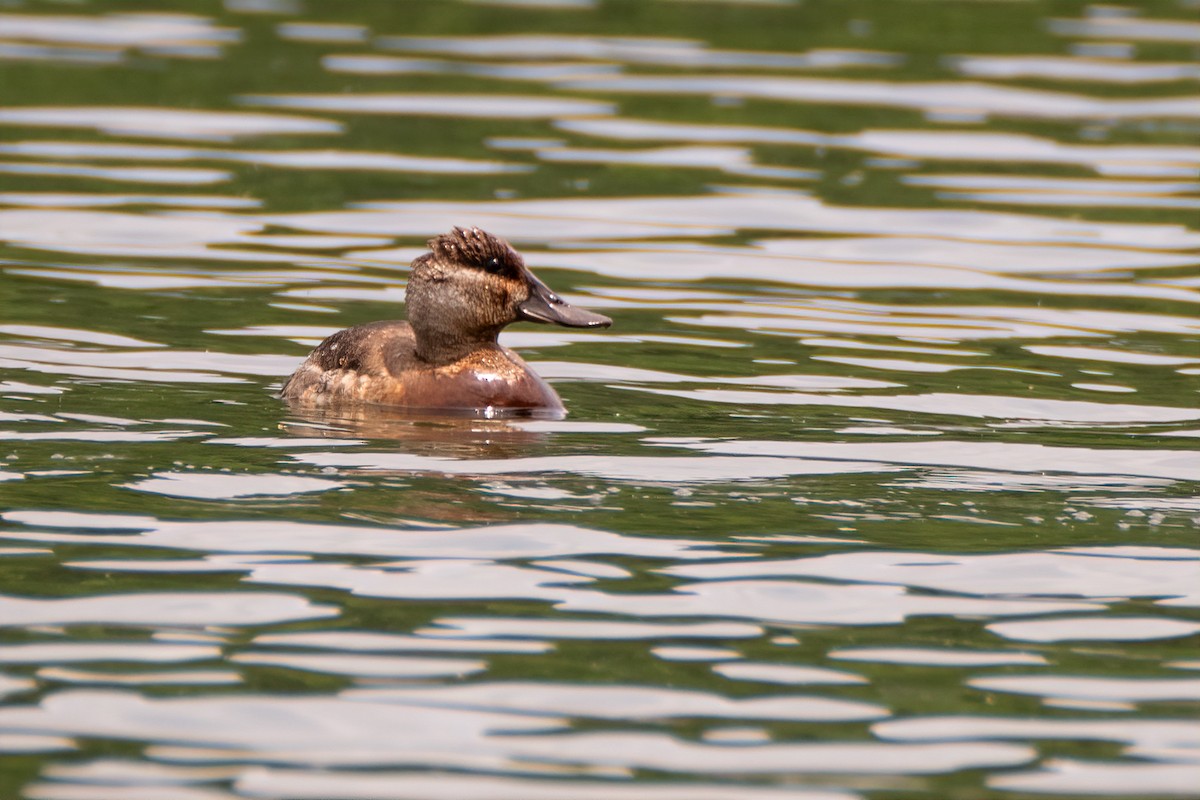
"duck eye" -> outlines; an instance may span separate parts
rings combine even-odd
[[[493,258],[487,260],[484,264],[484,268],[488,273],[495,274],[499,274],[503,269],[503,262],[498,258],[493,257]]]

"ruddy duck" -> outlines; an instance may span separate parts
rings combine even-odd
[[[407,321],[379,321],[336,332],[321,342],[283,385],[281,398],[305,406],[327,406],[350,401],[420,409],[467,410],[485,416],[511,411],[561,416],[565,411],[558,394],[516,354],[496,341],[501,330],[511,323],[522,320],[580,328],[609,327],[611,319],[564,302],[527,269],[522,258],[507,242],[477,228],[457,229],[429,241],[430,251],[413,260],[406,292]]]

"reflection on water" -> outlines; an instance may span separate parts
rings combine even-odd
[[[406,451],[436,458],[458,458],[479,459],[491,457],[507,458],[518,457],[548,442],[547,430],[538,426],[549,424],[549,430],[555,430],[552,417],[541,420],[534,414],[525,413],[518,416],[476,419],[463,412],[458,416],[442,413],[414,413],[383,407],[357,406],[341,406],[309,408],[296,405],[290,408],[293,418],[280,425],[289,435],[272,443],[284,448],[293,448],[296,436],[309,436],[320,442],[330,439],[375,439],[402,442]],[[641,431],[639,426],[617,426],[613,431]],[[603,426],[585,427],[592,432],[607,432]],[[565,430],[579,430],[576,426]]]
[[[119,0],[72,5],[22,0],[0,12],[0,410],[0,755],[0,796],[40,798],[358,798],[376,800],[849,800],[872,797],[1194,796],[1200,777],[1195,643],[1200,640],[1198,254],[1197,30],[1186,3],[1142,7],[944,4],[493,2],[346,6],[321,0],[206,0],[182,13],[150,13]],[[377,408],[291,409],[274,399],[280,382],[320,338],[357,322],[400,317],[407,267],[428,238],[455,225],[479,225],[513,240],[569,299],[615,317],[612,335],[519,328],[504,335],[566,399],[569,419],[412,416]]]
[[[326,120],[262,113],[206,111],[144,107],[56,107],[34,106],[0,110],[0,124],[25,128],[50,128],[55,130],[88,129],[115,136],[134,136],[140,138],[186,139],[228,141],[238,137],[289,134],[336,134],[344,128],[341,124]]]

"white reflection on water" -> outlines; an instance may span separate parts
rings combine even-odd
[[[146,479],[122,485],[126,489],[174,497],[210,500],[231,500],[240,498],[269,496],[290,497],[300,494],[335,490],[347,485],[342,482],[296,475],[266,474],[219,474],[199,472],[169,472],[154,474]]]
[[[880,389],[893,388],[903,385],[884,381],[840,376],[797,374],[761,375],[746,377],[706,377],[621,366],[613,366],[580,362],[560,362],[538,361],[534,363],[538,374],[550,379],[608,382],[663,383],[704,383],[771,387],[817,391],[839,392],[850,389]]]
[[[52,364],[123,368],[145,371],[144,379],[152,379],[153,374],[173,370],[181,361],[192,367],[232,373],[274,377],[288,374],[298,361],[293,357],[264,354],[237,354],[206,351],[162,350],[126,350],[114,351],[87,349],[38,347],[18,344],[0,344],[0,358],[22,361],[41,366]],[[63,338],[64,334],[56,334],[53,338]],[[131,343],[122,346],[133,348]]]
[[[1200,631],[1200,624],[1178,619],[1145,617],[1104,616],[1106,617],[1055,619],[994,623],[986,627],[990,632],[1008,639],[1035,642],[1049,642],[1091,640],[1112,641],[1144,641],[1188,637]]]
[[[1054,56],[1031,56],[972,55],[948,57],[948,64],[966,76],[1004,79],[1023,78],[1038,78],[1050,80],[1077,81],[1124,84],[1136,84],[1200,79],[1200,65],[1184,62],[1122,62],[1109,59]]]
[[[1097,604],[1074,601],[1033,601],[1025,599],[986,599],[918,595],[894,586],[839,585],[793,580],[735,580],[736,570],[730,570],[713,582],[681,584],[670,594],[609,594],[585,591],[562,592],[563,600],[557,607],[569,611],[586,611],[634,616],[705,617],[741,618],[776,624],[885,625],[901,624],[912,616],[1019,616],[1060,612],[1102,610]]]
[[[1090,16],[1083,19],[1052,19],[1048,21],[1048,29],[1057,35],[1110,39],[1120,41],[1151,41],[1193,43],[1200,43],[1200,23],[1181,19],[1163,20],[1120,17]]]
[[[64,252],[116,255],[213,259],[243,257],[242,253],[214,250],[209,245],[224,244],[246,244],[249,235],[261,229],[256,221],[230,216],[166,216],[98,211],[0,209],[0,239],[22,246]],[[276,260],[294,260],[290,255]],[[70,231],[70,236],[63,237],[63,231]],[[253,260],[267,260],[265,255]]]
[[[208,185],[227,181],[233,176],[227,171],[210,169],[167,167],[101,167],[79,164],[35,163],[0,163],[0,174],[10,174],[24,176],[39,176],[65,178],[87,178],[117,182],[177,185]]]
[[[377,568],[332,563],[292,564],[266,564],[253,567],[244,581],[274,585],[329,588],[342,590],[357,596],[383,598],[424,600],[447,599],[473,599],[489,601],[508,599],[556,600],[569,593],[566,585],[592,583],[593,578],[487,561],[474,561],[458,558],[386,563]]]
[[[215,553],[285,553],[361,555],[365,556],[456,559],[520,559],[604,554],[689,560],[732,555],[713,542],[675,538],[636,537],[560,524],[533,523],[428,531],[417,528],[391,528],[262,520],[240,523],[234,536],[228,521],[168,521],[145,517],[127,517],[68,512],[4,511],[2,519],[32,526],[106,531],[102,541],[107,545],[127,545],[181,549]],[[95,535],[63,533],[21,533],[9,531],[0,533],[5,538],[67,542],[97,542]],[[135,534],[111,533],[119,529],[143,531]]]
[[[695,783],[594,781],[574,779],[567,781],[542,778],[521,778],[432,772],[417,774],[410,772],[342,772],[253,768],[245,771],[234,784],[239,794],[254,797],[288,797],[297,800],[325,800],[334,795],[351,800],[429,800],[450,796],[457,800],[562,800],[565,796],[575,800],[855,800],[860,796],[832,790],[736,784],[708,785]]]
[[[1096,548],[1096,554],[1033,551],[976,555],[956,555],[914,552],[854,551],[789,560],[756,560],[668,566],[664,573],[687,578],[719,581],[710,587],[717,591],[730,579],[795,576],[903,586],[974,596],[1021,598],[1039,597],[1130,598],[1191,598],[1190,604],[1200,604],[1200,560],[1167,560],[1101,556],[1107,548]],[[905,604],[943,599],[952,603],[960,600],[912,595],[904,597]],[[888,586],[854,586],[838,589],[884,589]]]
[[[1200,481],[1200,467],[1190,452],[1178,450],[1107,449],[1027,444],[1014,442],[936,441],[892,442],[809,442],[787,441],[691,441],[667,437],[647,439],[650,444],[728,455],[864,460],[905,465],[950,466],[1017,473],[1065,473],[1073,475],[1126,475]],[[960,403],[970,398],[953,398]]]
[[[40,364],[18,359],[0,358],[0,366],[53,375],[66,375],[115,381],[179,383],[243,383],[242,379],[213,375],[209,373],[160,370],[117,369],[76,365],[50,364]],[[81,439],[122,441],[151,440],[169,437],[193,436],[199,434],[191,433],[120,434],[102,431],[75,431],[74,435],[61,434],[70,438]],[[54,438],[57,434],[13,434],[14,438]]]
[[[164,787],[135,784],[127,786],[119,783],[107,786],[73,785],[64,785],[56,783],[35,783],[23,788],[32,800],[104,800],[115,792],[131,800],[142,800],[142,798],[157,798],[161,800],[239,800],[238,796],[216,789],[182,786],[172,786]],[[260,3],[264,0],[226,0],[226,5]]]
[[[195,762],[226,761],[232,758],[311,766],[402,765],[524,771],[531,765],[646,768],[686,774],[723,772],[766,773],[805,771],[890,774],[935,774],[962,769],[1021,764],[1035,756],[1028,746],[996,743],[900,744],[873,742],[830,742],[729,747],[688,742],[660,733],[622,732],[562,734],[564,719],[501,711],[423,705],[394,698],[244,695],[153,699],[122,691],[76,691],[53,693],[36,706],[0,708],[0,729],[18,728],[33,733],[53,733],[170,743],[150,747],[148,756]],[[253,720],[253,724],[229,725],[231,719]]]
[[[147,107],[84,106],[72,107],[34,107],[0,109],[0,125],[60,128],[83,128],[114,136],[131,136],[147,138],[226,141],[249,136],[341,133],[341,123],[306,117],[248,112],[226,112]]]
[[[623,166],[635,165],[657,167],[715,169],[734,175],[784,179],[810,180],[819,178],[821,173],[816,170],[759,165],[755,162],[749,149],[737,147],[687,146],[683,147],[667,147],[641,150],[623,149],[571,148],[560,147],[536,150],[536,156],[543,161],[557,163],[575,163]]]
[[[888,716],[888,710],[874,703],[834,698],[785,695],[740,698],[730,698],[707,692],[651,686],[589,685],[543,682],[496,682],[463,685],[347,690],[342,696],[352,699],[362,698],[377,702],[394,702],[407,705],[517,713],[540,716],[643,721],[677,718],[711,718],[792,721],[836,721],[873,720]]]
[[[1194,195],[1200,184],[1177,181],[1136,181],[977,175],[908,175],[901,178],[902,184],[956,190],[937,192],[940,199],[967,200],[1016,205],[1048,205],[1148,208],[1200,208],[1200,198],[1174,196],[1186,193]]]
[[[1021,206],[1117,207],[1142,208],[1186,209],[1200,208],[1200,198],[1190,197],[1153,196],[1119,193],[1105,194],[1059,191],[1051,192],[998,190],[994,191],[938,191],[937,196],[942,199]]]
[[[32,337],[105,346],[126,347],[165,347],[163,344],[121,335],[80,329],[40,325],[19,325],[8,324],[0,326],[0,333],[22,337]]]
[[[692,774],[801,772],[916,775],[945,773],[965,769],[1008,766],[1026,763],[1036,756],[1031,747],[998,743],[915,745],[900,746],[877,742],[774,743],[734,746],[689,742],[657,733],[602,733],[514,737],[511,750],[517,757],[546,759],[561,763],[614,765]]]
[[[553,559],[533,561],[530,565],[545,569],[559,571],[574,575],[579,575],[603,579],[609,578],[616,579],[626,579],[634,576],[629,570],[611,564],[590,562],[580,559]],[[568,493],[561,495],[554,493],[552,499],[564,499],[579,497]],[[534,499],[541,499],[541,495],[534,490],[531,494]],[[512,496],[525,496],[514,492]]]
[[[1116,508],[1134,511],[1143,509],[1169,511],[1195,512],[1200,511],[1200,497],[1093,497],[1073,497],[1070,502],[1078,502],[1105,508]],[[1193,557],[1189,550],[1180,550],[1177,557],[1186,558]],[[1169,557],[1170,548],[1157,549],[1165,557]],[[1138,547],[1128,550],[1133,557],[1138,557]],[[1143,552],[1140,557],[1156,557],[1152,552]],[[1184,432],[1174,431],[1164,435],[1184,435]],[[1077,552],[1088,552],[1087,548],[1072,548]]]
[[[24,754],[33,753],[45,753],[68,750],[74,750],[76,746],[73,740],[63,737],[18,734],[0,734],[0,753]]]
[[[1113,363],[1158,366],[1173,366],[1200,363],[1200,358],[1173,356],[1155,353],[1138,352],[1108,348],[1074,346],[1026,345],[1023,349],[1039,355],[1072,359]]]
[[[34,682],[25,678],[16,678],[0,673],[0,698],[10,694],[23,692],[34,687]]]
[[[223,4],[226,10],[233,13],[263,15],[281,15],[296,16],[302,13],[304,7],[296,0],[224,0]]]
[[[314,42],[331,42],[344,43],[357,42],[365,40],[369,30],[363,25],[340,23],[327,23],[299,21],[281,23],[276,28],[276,33],[281,38],[295,41]]]
[[[464,618],[456,617],[435,619],[432,627],[418,629],[416,633],[423,637],[438,637],[472,639],[482,637],[544,637],[556,639],[619,640],[662,639],[694,639],[703,638],[726,639],[752,638],[762,635],[763,629],[757,625],[740,622],[712,622],[656,623],[639,621],[582,619],[556,615],[552,618],[517,618],[495,617]]]
[[[471,118],[539,119],[573,116],[609,115],[615,108],[611,103],[544,96],[529,96],[490,94],[348,94],[303,94],[249,95],[238,98],[242,104],[300,110],[371,114],[464,117]]]
[[[649,246],[632,250],[529,254],[530,262],[536,266],[592,271],[605,276],[637,280],[699,280],[717,278],[737,278],[807,286],[854,289],[889,288],[995,289],[1022,293],[1113,296],[1142,296],[1196,303],[1200,301],[1200,295],[1182,287],[1158,286],[1095,280],[1060,281],[1006,276],[989,272],[979,264],[954,268],[911,263],[895,252],[876,263],[847,259],[806,259],[789,254],[742,248],[660,248]],[[1109,253],[1107,259],[1120,259],[1120,253]],[[896,269],[896,262],[904,263],[904,269]],[[1016,267],[1014,271],[1027,271],[1029,267]],[[806,224],[818,226],[811,218]],[[902,245],[901,252],[910,248]]]
[[[1129,596],[1171,594],[1171,561],[1164,572],[1155,561],[1036,553],[1017,564],[1019,575],[998,586],[1006,571],[993,562],[1013,557],[981,556],[959,562],[980,567],[962,577],[967,587],[943,581],[958,574],[941,570],[926,578],[916,565],[901,573],[895,567],[920,555],[848,553],[791,561],[732,561],[663,570],[669,574],[723,580],[686,584],[664,594],[613,594],[580,588],[594,579],[585,576],[482,560],[490,549],[500,559],[526,558],[536,553],[615,553],[683,559],[709,559],[716,553],[698,543],[634,538],[561,526],[534,525],[433,532],[408,531],[402,538],[388,530],[275,523],[244,524],[238,537],[230,538],[228,523],[131,521],[55,513],[8,512],[5,519],[45,525],[143,526],[152,528],[141,535],[104,534],[105,545],[136,545],[232,552],[406,553],[423,559],[366,566],[301,561],[224,563],[220,567],[245,570],[250,583],[335,588],[361,596],[416,599],[527,598],[555,602],[559,608],[642,617],[655,616],[737,618],[779,623],[898,624],[911,615],[1000,616],[1095,610],[1098,605],[1074,601],[1004,599],[1002,595],[1057,594],[1110,597],[1123,588]],[[1079,573],[1084,581],[1095,577],[1104,584],[1103,590],[1039,583],[1036,591],[1014,587],[1012,581],[1038,572],[1025,564],[1040,559],[1079,561],[1099,571]],[[793,580],[744,580],[755,575],[793,576],[807,574],[850,581],[875,580],[977,594],[1001,595],[985,598],[917,595],[897,586],[835,585]],[[8,532],[4,537],[25,540],[73,543],[95,542],[95,535],[42,532]],[[100,566],[109,571],[139,571],[141,563],[106,561]],[[894,568],[881,577],[871,573],[875,561]],[[1128,565],[1156,567],[1154,577],[1130,569]],[[1175,578],[1191,580],[1192,563]],[[837,569],[845,561],[850,572]]]
[[[939,174],[935,175],[904,175],[901,182],[910,185],[955,189],[972,189],[992,191],[1012,191],[1025,190],[1038,193],[1073,192],[1080,194],[1094,193],[1100,195],[1169,195],[1185,193],[1196,193],[1200,188],[1200,183],[1180,181],[1125,180],[1006,175],[968,174]]]
[[[887,472],[896,468],[871,462],[808,460],[797,458],[707,456],[703,457],[683,457],[580,455],[493,459],[454,459],[393,452],[356,452],[352,453],[316,453],[291,455],[297,461],[323,467],[339,467],[404,473],[408,472],[471,476],[513,476],[547,473],[570,473],[612,480],[672,484],[746,481],[802,475],[849,474],[861,472]]]
[[[65,388],[57,387],[42,386],[15,381],[0,381],[0,391],[9,392],[19,392],[24,394],[41,395],[58,395],[69,390]]]
[[[551,651],[554,646],[544,641],[489,638],[436,638],[431,635],[411,635],[359,632],[348,630],[331,630],[293,633],[270,634],[260,635],[253,640],[255,645],[265,645],[338,650],[352,652],[403,652],[410,651],[433,652],[467,652],[539,654]]]
[[[1014,420],[1040,420],[1067,423],[1136,423],[1173,422],[1200,419],[1200,412],[1188,408],[1047,399],[1033,399],[1015,396],[936,393],[917,395],[874,395],[856,396],[807,394],[794,392],[771,392],[712,389],[675,390],[630,386],[628,390],[711,403],[724,403],[738,405],[829,406],[882,409],[976,418]],[[1182,455],[1166,455],[1168,451],[1152,452],[1129,450],[1135,467],[1126,464],[1112,465],[1111,470],[1103,470],[1100,464],[1090,463],[1087,472],[1106,474],[1112,473],[1170,477],[1193,477],[1197,471],[1188,468]],[[1033,448],[1040,445],[1012,445]]]
[[[746,230],[939,237],[952,240],[1129,247],[1146,250],[1190,249],[1200,245],[1200,232],[1170,224],[1108,223],[989,211],[841,206],[791,191],[757,192],[744,187],[720,194],[675,197],[579,198],[470,202],[380,202],[361,205],[362,210],[260,216],[260,221],[328,233],[378,232],[417,235],[447,228],[464,219],[480,220],[478,225],[520,242],[561,242],[593,237],[575,226],[589,222],[605,231],[601,239],[676,235],[691,238],[712,235],[709,231]],[[678,233],[649,233],[652,224]]]
[[[233,354],[199,351],[141,350],[103,350],[57,347],[38,347],[29,345],[0,343],[0,365],[41,373],[69,375],[116,380],[171,383],[241,383],[244,379],[218,373],[275,377],[288,374],[296,365],[296,358],[263,354]]]
[[[1125,744],[1125,754],[1153,760],[1194,762],[1200,752],[1200,729],[1189,719],[1124,718],[1120,719],[1062,719],[1018,717],[957,717],[921,717],[883,721],[872,726],[872,733],[884,739],[903,741],[935,741],[1017,739],[1049,739],[1109,741]],[[1197,767],[1193,762],[1182,769],[1170,764],[1070,763],[1052,760],[1038,773],[1021,773],[990,777],[989,785],[1021,791],[1103,795],[1122,794],[1190,794],[1195,785]]]
[[[73,429],[69,430],[36,432],[0,430],[0,441],[21,442],[36,442],[43,441],[131,443],[169,442],[204,435],[198,432],[182,431],[142,431]],[[0,367],[5,365],[0,359]],[[106,373],[104,377],[112,377]]]
[[[133,593],[38,599],[0,596],[0,626],[67,625],[97,624],[135,626],[193,626],[226,625],[235,626],[258,625],[337,616],[340,612],[332,606],[317,604],[300,595],[260,592],[191,592]]]
[[[397,153],[331,150],[237,150],[157,145],[138,146],[121,144],[24,141],[0,146],[0,153],[21,157],[41,157],[133,161],[212,161],[304,170],[362,170],[376,172],[404,172],[446,174],[493,174],[531,171],[532,167],[527,165],[457,158],[405,155]],[[161,173],[163,183],[172,175],[180,176],[175,182],[184,182],[189,172],[197,173],[196,183],[216,181],[200,179],[208,172],[229,178],[229,173],[206,170],[186,170],[179,168],[143,168],[108,169],[113,176],[147,174],[146,181]],[[21,170],[22,164],[4,165],[4,170]],[[98,172],[97,168],[87,167],[91,172]]]
[[[49,43],[84,45],[95,48],[110,48],[119,51],[136,49],[150,54],[170,55],[176,52],[183,54],[207,47],[223,46],[240,40],[240,30],[215,26],[209,18],[184,14],[156,13],[111,13],[101,15],[83,16],[52,14],[0,14],[0,38]]]
[[[175,289],[238,287],[247,289],[276,286],[293,282],[307,283],[309,277],[295,270],[287,271],[204,270],[182,269],[168,275],[153,267],[136,267],[124,265],[111,267],[72,265],[58,268],[11,268],[6,271],[10,274],[44,278],[59,281],[74,281],[90,283],[102,288],[136,290],[149,292]],[[284,255],[260,252],[221,250],[207,250],[203,253],[215,253],[218,259],[265,261],[281,262],[296,258],[293,254]],[[144,250],[127,253],[136,257],[150,255]],[[194,252],[197,259],[205,254]]]
[[[114,65],[123,62],[123,53],[116,49],[101,49],[89,47],[69,47],[9,42],[0,41],[0,61],[19,61],[52,62],[95,65]]]
[[[1200,764],[1121,763],[1086,761],[1064,758],[1048,759],[1039,770],[987,776],[986,782],[989,787],[1006,791],[1040,794],[1144,797],[1149,796],[1166,796],[1193,797],[1200,780]]]
[[[809,685],[813,684],[834,685],[847,685],[864,684],[868,682],[865,678],[856,674],[827,668],[778,663],[740,662],[734,663],[717,664],[712,668],[715,673],[729,679],[735,680],[787,685]]]
[[[230,655],[229,660],[235,663],[262,666],[284,667],[306,671],[366,678],[391,678],[410,679],[444,677],[460,677],[484,671],[488,662],[477,660],[399,656],[366,655],[359,653],[318,654],[262,651],[246,651]]]
[[[313,438],[309,439],[298,437],[260,437],[249,436],[243,437],[210,438],[205,440],[205,444],[227,445],[250,448],[273,448],[320,447],[351,447],[366,444],[365,440],[345,439]]]
[[[73,641],[0,645],[0,664],[34,664],[88,662],[127,662],[168,663],[218,659],[221,655],[220,647],[142,642],[120,642],[108,641],[93,643]]]
[[[0,730],[15,729],[44,733],[71,730],[80,735],[194,746],[194,760],[226,760],[232,755],[305,766],[406,764],[416,766],[441,766],[503,768],[507,760],[503,750],[509,736],[498,736],[492,731],[532,732],[562,729],[563,720],[519,714],[431,708],[321,696],[271,696],[247,695],[170,698],[151,698],[130,692],[73,690],[50,695],[37,706],[0,708]],[[246,720],[246,724],[230,724],[231,720]]]
[[[829,651],[828,658],[835,659],[890,664],[944,667],[1002,666],[1009,665],[1044,665],[1048,663],[1045,657],[1035,653],[1015,651],[996,651],[962,650],[938,648],[892,647],[857,647]]]
[[[620,66],[615,64],[541,63],[528,63],[506,64],[450,61],[448,60],[370,55],[331,55],[321,58],[322,66],[330,72],[370,75],[447,74],[510,80],[551,81],[616,74],[620,72]]]
[[[43,775],[53,779],[74,782],[93,782],[103,785],[118,785],[125,783],[137,785],[172,786],[232,778],[239,772],[235,767],[197,767],[170,765],[158,763],[111,758],[99,758],[94,760],[71,763],[61,763],[48,765]]]
[[[660,659],[667,661],[696,662],[710,662],[723,661],[741,658],[739,651],[726,648],[695,646],[659,646],[651,649],[651,654]]]
[[[1098,271],[1192,266],[1200,259],[1189,253],[1172,253],[1110,247],[989,243],[985,242],[904,236],[873,236],[867,237],[810,238],[796,239],[782,237],[755,241],[755,247],[768,253],[837,262],[935,266],[1007,274],[1089,273]]]
[[[195,686],[240,684],[243,678],[237,671],[210,669],[205,670],[187,669],[167,671],[151,671],[123,669],[119,671],[86,670],[66,667],[45,667],[37,670],[37,676],[41,681],[71,684],[88,684],[122,686]],[[93,660],[97,662],[111,661],[100,651]]]
[[[1055,373],[971,364],[959,364],[899,359],[869,358],[850,356],[812,355],[812,360],[875,369],[906,372],[941,373],[969,369],[986,369],[1019,372],[1041,375],[1055,375]]]
[[[0,421],[5,422],[35,422],[52,423],[61,422],[63,421],[54,417],[34,413],[10,412],[0,412]]]
[[[1122,718],[1116,719],[1083,719],[1032,717],[965,716],[934,716],[891,719],[873,724],[872,733],[884,739],[902,741],[922,741],[1020,739],[1075,739],[1113,741],[1143,748],[1174,746],[1200,747],[1200,729],[1189,719]]]
[[[1200,331],[1200,325],[1194,317],[1140,312],[1111,311],[1106,309],[1051,309],[1035,306],[981,306],[977,305],[925,306],[899,305],[818,299],[812,301],[812,307],[789,305],[756,307],[748,304],[742,307],[767,316],[755,327],[803,328],[808,325],[819,330],[834,330],[868,335],[879,334],[910,338],[936,339],[941,345],[964,339],[1086,337],[1135,332],[1153,332],[1188,334]],[[721,319],[714,316],[705,320]]]
[[[260,207],[262,201],[249,197],[206,195],[167,195],[30,192],[2,192],[0,196],[0,204],[29,208],[43,207],[64,208],[77,208],[119,206],[158,206],[192,208],[216,208],[231,209]]]
[[[562,88],[594,92],[678,95],[696,94],[815,104],[858,105],[914,109],[928,113],[960,112],[974,115],[1059,120],[1096,119],[1100,120],[1166,117],[1191,119],[1200,118],[1200,110],[1193,97],[1115,99],[1070,93],[1014,88],[982,83],[956,82],[902,82],[718,75],[645,76],[645,75],[566,80],[556,84]]]
[[[661,221],[643,219],[636,213],[627,214],[614,208],[611,214],[564,213],[578,200],[560,200],[537,207],[535,214],[517,213],[520,209],[499,207],[483,203],[451,203],[424,201],[399,208],[395,203],[357,204],[354,209],[283,214],[270,214],[260,217],[263,222],[307,231],[423,237],[432,231],[445,230],[468,219],[477,226],[517,242],[550,242],[684,236],[688,237],[728,235],[733,229],[727,224],[679,218]],[[380,253],[369,251],[348,256],[377,257]],[[414,253],[410,250],[398,258],[406,263]]]
[[[982,690],[1029,695],[1050,699],[1066,699],[1137,702],[1186,700],[1191,701],[1200,700],[1200,679],[1182,678],[1120,678],[1060,675],[1003,675],[968,679],[968,685]]]
[[[578,10],[591,9],[597,4],[597,0],[466,0],[466,2],[476,5],[491,6],[500,6],[518,9]]]
[[[956,131],[885,129],[866,130],[855,134],[830,134],[788,128],[651,121],[619,118],[567,119],[554,122],[558,129],[587,135],[628,140],[785,144],[861,151],[883,156],[940,161],[1001,162],[1007,164],[1038,163],[1080,165],[1108,174],[1157,176],[1162,175],[1194,177],[1200,164],[1200,147],[1184,146],[1124,144],[1077,144],[1023,134],[965,130]]]
[[[893,66],[904,59],[900,55],[875,51],[830,49],[815,50],[807,53],[717,50],[710,49],[703,41],[675,38],[538,35],[502,35],[498,36],[385,36],[376,41],[379,47],[389,50],[482,58],[517,59],[521,61],[553,59],[587,60],[678,67],[719,67],[795,69]]]

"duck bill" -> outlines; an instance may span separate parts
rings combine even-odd
[[[518,306],[521,319],[536,322],[553,324],[576,328],[599,328],[611,326],[611,318],[566,303],[538,279],[530,275],[530,297]]]

